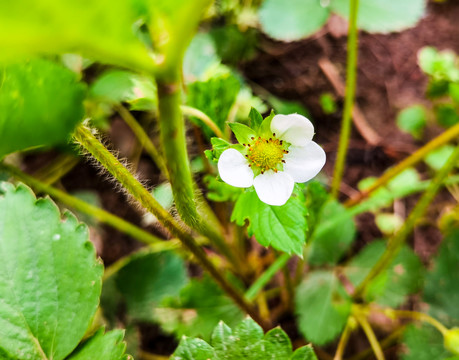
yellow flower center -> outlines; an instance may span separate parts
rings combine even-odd
[[[253,143],[244,146],[248,146],[248,151],[246,157],[248,159],[250,167],[258,167],[263,175],[264,171],[272,170],[276,172],[282,169],[282,163],[284,163],[283,156],[289,152],[285,149],[286,145],[282,140],[276,139],[274,133],[272,138],[266,139],[259,137],[256,139],[252,137]]]

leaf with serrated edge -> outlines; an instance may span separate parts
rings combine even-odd
[[[66,144],[69,136],[78,122],[82,121],[84,113],[83,102],[85,91],[85,86],[77,82],[75,74],[68,69],[50,61],[41,59],[34,59],[27,62],[7,65],[0,73],[0,80],[2,85],[0,95],[0,126],[2,137],[0,144],[0,158],[4,155],[12,152],[32,147],[46,145]]]
[[[298,286],[295,298],[295,311],[299,318],[299,326],[300,330],[308,340],[319,345],[325,344],[331,341],[340,333],[344,326],[350,313],[352,303],[339,281],[332,272],[324,271],[317,271],[312,273]]]
[[[97,308],[101,289],[102,266],[96,259],[93,245],[88,241],[88,229],[84,224],[80,224],[72,214],[66,212],[61,220],[58,208],[50,199],[37,199],[29,188],[21,184],[16,187],[8,183],[0,183],[0,190],[0,288],[0,352],[6,353],[9,358],[28,360],[48,359],[61,360],[73,350],[83,336]]]
[[[67,359],[70,360],[95,360],[93,359],[102,360],[133,360],[131,356],[125,354],[126,345],[123,341],[124,335],[124,331],[120,330],[114,330],[104,334],[104,328],[100,328],[97,332],[78,347]]]
[[[296,350],[291,357],[290,360],[317,360],[317,358],[314,352],[314,351],[310,345],[306,346],[304,346]]]
[[[170,360],[202,360],[217,359],[214,349],[206,342],[200,339],[194,339],[186,337],[183,337],[180,342],[178,347],[175,351]]]
[[[293,196],[282,206],[271,206],[260,201],[258,197],[254,191],[247,191],[239,197],[235,205],[231,219],[241,226],[245,224],[245,220],[249,220],[249,224],[248,231],[250,235],[254,235],[259,243],[264,246],[272,246],[276,249],[289,253],[294,253],[302,257],[303,246],[306,240],[306,233],[307,229],[306,216],[307,211],[304,203],[299,196]]]

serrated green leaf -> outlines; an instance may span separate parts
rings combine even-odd
[[[231,129],[235,136],[237,140],[240,144],[248,144],[252,142],[252,138],[258,137],[257,132],[253,129],[241,123],[229,123],[228,125]]]
[[[452,355],[443,347],[443,338],[440,332],[436,329],[428,325],[418,326],[410,325],[404,333],[403,338],[404,347],[401,356],[402,360],[443,360],[448,358]]]
[[[99,101],[103,101],[112,104],[118,104],[122,102],[129,103],[131,110],[140,110],[151,111],[157,109],[157,97],[156,84],[149,78],[128,71],[118,70],[108,70],[101,75],[91,86],[89,91],[89,95]]]
[[[211,338],[211,343],[214,348],[216,355],[220,358],[225,359],[225,358],[231,350],[233,345],[234,339],[231,328],[222,321],[220,321],[213,331]]]
[[[264,348],[270,359],[289,359],[292,354],[292,345],[290,339],[284,331],[280,328],[274,328],[266,333],[264,339]]]
[[[257,342],[263,339],[263,331],[261,327],[254,321],[250,318],[246,318],[239,324],[235,328],[233,332],[234,336],[234,339],[232,351],[232,357],[235,359],[241,359],[246,358],[257,354],[252,351],[252,347],[256,347]]]
[[[249,224],[248,231],[250,235],[255,235],[258,242],[264,246],[270,245],[276,249],[281,250],[290,254],[294,253],[302,257],[303,246],[306,240],[307,225],[306,218],[307,211],[304,203],[299,196],[292,196],[285,205],[279,206],[271,206],[260,201],[255,191],[248,191],[240,195],[235,205],[231,219],[241,226],[248,220]]]
[[[116,279],[116,283],[118,288],[126,300],[129,316],[138,320],[151,321],[155,319],[154,310],[166,296],[174,296],[179,294],[180,290],[187,283],[187,276],[184,261],[172,252],[163,252],[161,253],[139,253],[139,255],[132,257],[131,261],[118,272]]]
[[[389,269],[383,272],[372,281],[364,295],[365,299],[369,302],[373,301],[381,305],[393,307],[397,307],[404,302],[407,295],[414,293],[421,288],[424,274],[424,269],[420,260],[409,247],[404,246],[395,258],[390,265]],[[370,270],[382,255],[386,247],[385,241],[379,240],[371,243],[364,248],[345,268],[345,274],[356,287],[366,277]]]
[[[186,286],[181,290],[179,297],[171,297],[166,299],[162,302],[161,306],[155,309],[155,317],[165,331],[173,333],[179,338],[183,335],[192,336],[199,336],[206,340],[209,339],[215,326],[221,321],[223,321],[231,326],[237,324],[242,319],[243,315],[239,308],[222,291],[210,278],[206,277],[201,280],[194,279]]]
[[[249,28],[241,29],[242,27],[235,24],[230,24],[225,26],[214,28],[210,31],[210,34],[214,40],[217,52],[225,64],[229,64],[236,65],[244,61],[250,60],[255,56],[257,49],[259,37],[259,33],[256,29],[248,27]]]
[[[77,349],[66,359],[71,360],[91,360],[95,359],[100,360],[134,360],[130,355],[125,355],[126,345],[123,341],[124,335],[124,331],[120,330],[114,330],[104,334],[104,328],[101,328],[92,336],[83,343],[79,345]]]
[[[101,289],[102,266],[96,259],[93,245],[89,241],[87,227],[79,222],[72,214],[66,212],[62,220],[56,205],[49,199],[37,199],[29,188],[21,184],[16,187],[8,183],[0,183],[0,256],[2,260],[0,266],[0,351],[6,359],[42,360],[49,359],[61,360],[65,358],[76,346],[86,331],[97,308]]]
[[[0,2],[0,45],[3,50],[1,56],[7,59],[15,59],[17,55],[69,53],[79,52],[84,55],[106,63],[137,68],[142,70],[149,71],[153,69],[153,62],[145,46],[137,37],[134,30],[134,22],[141,16],[139,1],[84,0],[77,0],[60,1],[46,0],[37,1],[29,0],[18,0],[13,3],[5,2]]]
[[[249,125],[251,128],[256,129],[260,126],[263,121],[263,118],[261,114],[253,107],[252,107],[249,114]]]
[[[209,200],[216,202],[232,201],[236,201],[239,196],[243,190],[240,188],[234,187],[216,179],[214,175],[205,175],[203,180],[208,190],[206,195]]]
[[[201,360],[218,359],[213,348],[209,344],[203,340],[195,338],[194,339],[186,337],[183,337],[180,342],[178,347],[175,351],[173,355],[171,356],[171,360]]]
[[[398,1],[376,0],[360,0],[357,21],[358,28],[374,33],[386,33],[403,30],[414,26],[421,18],[425,14],[426,0],[410,0]],[[350,4],[348,0],[331,0],[331,9],[335,12],[347,19],[349,18],[349,10]]]
[[[424,107],[420,105],[413,105],[402,110],[397,116],[396,122],[399,128],[404,131],[410,133],[414,138],[419,139],[422,137],[424,129],[426,125],[427,121],[427,115],[426,111]]]
[[[325,23],[329,16],[329,11],[328,7],[322,5],[320,0],[291,0],[287,1],[279,0],[265,0],[259,10],[259,17],[262,29],[268,35],[276,40],[289,41],[299,40],[308,36],[319,30]]]
[[[235,101],[240,88],[240,84],[238,79],[230,73],[226,73],[212,78],[206,81],[199,81],[189,84],[188,89],[187,104],[192,107],[199,109],[211,118],[220,129],[224,131],[228,115]],[[191,120],[203,128],[204,133],[209,137],[214,135],[213,131],[198,119],[191,116]]]
[[[329,201],[323,206],[319,215],[319,220],[311,237],[308,258],[308,262],[312,265],[334,264],[338,262],[341,257],[345,254],[355,239],[356,235],[356,227],[352,216],[346,208],[336,201]]]
[[[429,304],[429,312],[442,322],[451,326],[459,326],[459,308],[457,305],[459,302],[459,284],[457,280],[459,276],[459,230],[455,229],[449,235],[444,238],[438,254],[435,258],[432,269],[427,273],[424,290],[424,301]]]
[[[85,92],[85,86],[77,82],[75,74],[68,69],[50,61],[39,59],[35,59],[30,61],[6,66],[0,75],[2,85],[0,93],[0,131],[2,138],[0,145],[0,157],[12,152],[36,146],[47,145],[65,144],[77,123],[83,119],[84,112],[83,103]]]
[[[304,346],[300,348],[299,348],[294,352],[290,358],[290,360],[317,360],[317,358],[311,346]]]
[[[332,272],[322,271],[317,271],[310,274],[297,288],[295,299],[295,311],[298,316],[299,327],[306,339],[319,345],[325,344],[333,340],[342,330],[347,320],[350,313],[352,302],[338,279]]]

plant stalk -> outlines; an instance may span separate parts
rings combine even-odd
[[[331,194],[334,198],[338,197],[341,182],[343,175],[346,158],[350,136],[351,128],[351,119],[355,97],[357,70],[358,37],[357,22],[359,0],[350,0],[350,11],[349,26],[347,46],[348,51],[347,56],[346,83],[346,87],[345,100],[343,114],[337,158],[335,164],[332,184],[331,189]]]
[[[377,360],[385,360],[384,354],[382,350],[381,346],[374,332],[365,315],[361,314],[356,314],[355,317],[365,333]]]
[[[362,282],[359,284],[354,293],[353,298],[357,300],[361,298],[370,282],[387,268],[397,254],[407,237],[413,230],[418,219],[422,217],[427,210],[428,206],[432,201],[440,188],[443,182],[451,170],[457,163],[459,159],[459,146],[457,146],[445,164],[439,171],[434,178],[427,189],[422,196],[400,230],[395,235],[389,239],[387,247],[384,253]]]
[[[86,126],[78,126],[74,133],[75,140],[95,158],[126,190],[141,206],[156,216],[159,221],[176,237],[180,240],[185,247],[190,251],[200,264],[214,279],[217,283],[240,308],[248,314],[265,329],[269,328],[266,323],[262,320],[258,313],[227,280],[208,258],[205,252],[196,242],[192,235],[179,224],[157,201],[151,194],[127,169],[124,165],[101,144]]]

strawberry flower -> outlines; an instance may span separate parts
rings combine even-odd
[[[311,122],[304,116],[296,114],[278,115],[267,117],[256,131],[242,124],[234,123],[230,125],[238,140],[243,146],[234,146],[222,152],[218,161],[218,169],[221,179],[228,184],[236,187],[247,188],[253,185],[260,200],[267,204],[280,206],[286,203],[292,193],[295,182],[300,183],[306,182],[316,176],[325,164],[326,158],[324,150],[312,140],[314,133],[314,128]]]

